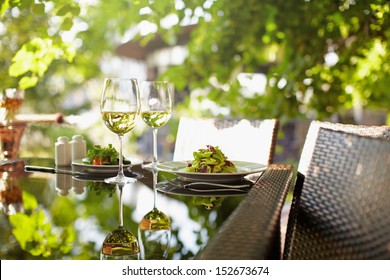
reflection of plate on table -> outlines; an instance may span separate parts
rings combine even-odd
[[[98,174],[100,173],[88,172],[85,172],[81,173],[77,173],[72,176],[73,179],[80,181],[84,181],[89,182],[87,181],[96,182],[104,182],[105,179],[110,177],[113,176],[109,173],[105,172]],[[139,179],[143,177],[143,175],[137,172],[125,170],[124,172],[125,176],[132,178]],[[117,172],[117,169],[114,174],[114,176]]]
[[[205,188],[201,187],[185,188],[179,185],[173,185],[167,181],[164,181],[157,183],[157,190],[163,193],[170,194],[190,196],[209,197],[217,197],[232,196],[245,195],[248,191],[250,187],[244,189],[236,188],[227,189],[225,188],[223,189],[205,184]],[[179,184],[177,180],[176,180],[175,184]],[[189,181],[182,181],[185,182]]]
[[[75,171],[85,172],[94,173],[101,173],[114,174],[118,173],[119,167],[119,165],[96,165],[86,164],[82,162],[82,159],[72,160],[72,167],[74,167]],[[140,164],[142,163],[142,161],[138,159],[130,159],[131,163],[132,164],[125,164],[123,165],[124,171],[133,165]]]
[[[260,172],[266,170],[267,166],[262,164],[250,162],[238,161],[232,161],[237,168],[237,172],[233,173],[203,173],[185,172],[184,170],[191,161],[175,161],[169,162],[161,163],[157,165],[157,170],[172,173],[178,176],[183,180],[195,182],[225,182],[223,183],[242,181],[244,177],[250,174]]]

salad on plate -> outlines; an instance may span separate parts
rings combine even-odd
[[[82,163],[88,165],[118,165],[119,161],[119,154],[117,150],[112,146],[113,145],[109,143],[107,147],[103,147],[100,145],[95,145],[91,150],[90,148],[87,152],[87,157],[82,160]],[[131,161],[123,157],[123,164],[131,164]]]
[[[193,152],[194,159],[190,162],[184,170],[185,172],[204,173],[232,173],[237,172],[237,168],[234,163],[227,158],[218,146],[207,145],[206,148],[202,148],[197,151]]]

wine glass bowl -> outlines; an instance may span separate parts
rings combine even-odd
[[[140,251],[141,259],[147,260],[148,259],[166,259],[168,255],[170,247],[171,231],[171,224],[170,220],[167,215],[162,212],[156,208],[154,208],[143,217],[139,225],[138,229],[138,233],[140,245]]]
[[[119,150],[119,168],[117,176],[115,177],[105,179],[105,183],[118,184],[135,182],[137,180],[125,176],[123,170],[122,142],[123,136],[134,128],[138,120],[140,112],[140,94],[137,80],[129,78],[106,78],[104,81],[103,91],[101,96],[100,109],[103,122],[109,130],[118,135],[120,145]]]
[[[140,246],[140,251],[141,259],[166,259],[168,255],[170,247],[171,231],[171,224],[170,220],[166,214],[161,211],[157,209],[157,188],[156,188],[158,172],[156,168],[152,168],[153,180],[153,206],[152,210],[147,213],[142,219],[139,224],[138,229],[138,234]]]
[[[169,119],[171,115],[170,112],[164,111],[148,111],[146,112],[142,112],[141,115],[144,122],[149,126],[153,128],[157,128],[161,127],[166,124]]]
[[[118,228],[111,232],[107,235],[103,242],[101,253],[101,260],[108,260],[115,259],[113,260],[126,259],[132,259],[137,260],[139,257],[140,248],[136,237],[128,230],[123,226],[119,226]]]
[[[141,91],[140,95],[141,101],[141,117],[145,123],[153,129],[153,159],[152,163],[144,166],[144,167],[149,168],[155,167],[158,162],[157,139],[157,133],[158,129],[166,124],[169,120],[171,116],[172,112],[172,108],[171,87],[170,83],[163,81],[143,81],[141,87]]]
[[[133,129],[136,123],[137,113],[135,112],[127,113],[129,112],[102,112],[102,118],[106,126],[113,132],[119,135],[123,135]]]

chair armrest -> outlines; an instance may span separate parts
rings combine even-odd
[[[209,241],[203,249],[196,257],[197,259],[281,259],[281,247],[280,224],[281,211],[293,179],[294,171],[293,167],[289,165],[270,165],[266,171],[254,185],[246,197],[229,217],[216,234]]]

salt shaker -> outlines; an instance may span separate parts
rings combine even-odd
[[[56,174],[55,177],[55,187],[58,192],[59,195],[63,196],[67,196],[71,187],[71,177],[68,175],[60,174]]]
[[[58,166],[70,166],[71,164],[71,148],[68,137],[66,136],[59,136],[55,145],[55,164]]]
[[[72,138],[71,143],[70,141],[71,146],[72,154],[71,152],[72,157],[72,161],[84,158],[86,155],[86,143],[84,140],[82,135],[74,135]]]

